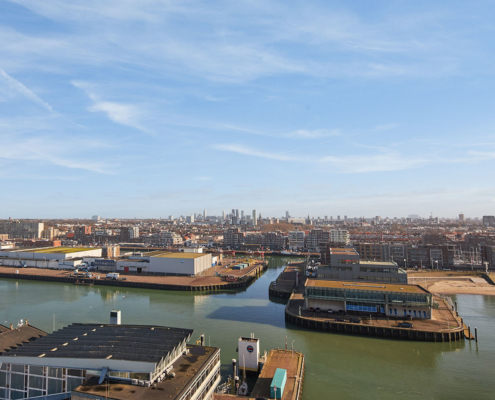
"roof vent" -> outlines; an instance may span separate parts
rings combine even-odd
[[[121,325],[121,311],[119,310],[111,310],[110,315],[110,324],[113,325]]]

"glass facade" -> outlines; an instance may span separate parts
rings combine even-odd
[[[431,308],[431,294],[418,292],[403,292],[380,290],[371,290],[352,288],[353,284],[349,283],[349,288],[344,287],[329,287],[307,286],[305,290],[305,298],[316,302],[307,305],[325,309],[325,305],[317,301],[326,300],[333,302],[329,304],[329,309],[345,309],[349,311],[354,311],[370,313],[379,313],[391,316],[398,316],[397,308],[399,308],[399,315],[403,313],[403,308],[415,307],[417,310],[411,310],[411,316],[418,318],[429,318],[425,308]],[[341,302],[340,306],[334,302]]]
[[[85,376],[85,371],[72,369],[58,368],[52,368],[40,366],[29,366],[3,363],[0,369],[0,399],[23,399],[27,398],[67,392],[81,385]]]

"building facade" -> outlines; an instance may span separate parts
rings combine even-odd
[[[352,281],[323,281],[309,278],[306,282],[304,296],[306,309],[314,309],[318,308],[324,311],[328,311],[361,314],[369,316],[371,314],[385,316],[393,318],[403,318],[407,316],[419,319],[431,319],[432,294],[421,287],[416,285],[374,284],[357,283]]]

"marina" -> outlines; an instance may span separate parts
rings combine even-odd
[[[276,298],[269,297],[267,288],[281,273],[291,260],[283,257],[270,257],[268,270],[243,291],[204,295],[198,292],[145,290],[132,288],[96,286],[88,287],[48,282],[20,280],[0,280],[0,320],[14,322],[21,318],[28,318],[30,323],[48,333],[77,321],[87,323],[108,321],[108,313],[115,308],[122,310],[124,324],[156,324],[187,327],[205,335],[205,346],[221,347],[221,375],[225,378],[232,374],[231,360],[238,357],[234,340],[248,332],[256,332],[261,342],[261,351],[285,347],[287,336],[288,346],[305,355],[305,380],[301,399],[309,400],[331,391],[334,398],[389,398],[418,399],[418,393],[427,398],[455,398],[462,397],[482,399],[492,399],[491,368],[495,354],[493,324],[495,316],[495,298],[488,296],[461,295],[451,297],[457,303],[465,324],[478,329],[479,341],[429,342],[401,340],[388,340],[360,335],[332,334],[300,327],[285,320],[283,304]],[[421,382],[421,390],[416,386]]]
[[[233,269],[240,259],[227,259],[223,263],[212,268],[205,275],[196,277],[135,274],[120,274],[124,279],[105,279],[106,274],[94,270],[91,277],[75,276],[71,270],[66,270],[42,268],[25,268],[0,266],[0,278],[7,279],[43,281],[47,282],[70,283],[80,285],[88,285],[122,287],[161,290],[200,291],[211,291],[240,289],[246,287],[262,274],[267,268],[267,262],[253,260],[248,267],[241,269]]]

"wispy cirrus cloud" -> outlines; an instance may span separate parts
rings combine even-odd
[[[290,161],[308,163],[317,163],[331,166],[334,172],[345,173],[356,173],[405,170],[425,165],[427,161],[420,157],[406,158],[397,151],[386,150],[380,154],[360,155],[330,156],[316,157],[305,154],[293,154],[300,149],[294,149],[283,152],[268,152],[237,144],[218,144],[213,147],[218,150],[235,153],[247,156],[279,161]]]
[[[40,106],[49,112],[54,114],[54,111],[51,105],[44,101],[32,91],[19,81],[14,78],[8,74],[2,69],[0,67],[0,81],[2,81],[9,87],[26,98]]]
[[[62,142],[58,137],[39,136],[21,141],[6,137],[1,138],[3,145],[0,154],[0,160],[24,161],[37,162],[43,164],[48,164],[71,169],[79,169],[101,174],[114,174],[111,170],[111,166],[104,162],[96,160],[88,160],[87,154],[77,154],[78,151],[89,152],[101,147],[102,143],[89,140],[66,140]]]
[[[149,131],[141,125],[141,120],[143,113],[141,109],[136,105],[110,101],[104,101],[100,99],[100,96],[95,93],[92,85],[84,82],[76,81],[70,82],[76,87],[84,91],[89,98],[93,101],[93,105],[88,107],[88,111],[93,112],[104,112],[110,120],[118,124],[127,126],[149,133]]]
[[[283,134],[283,136],[291,137],[296,138],[310,139],[314,139],[326,137],[334,137],[343,135],[341,129],[320,129],[312,130],[300,129],[295,131],[294,131],[287,134]]]

